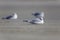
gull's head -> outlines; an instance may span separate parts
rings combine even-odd
[[[17,19],[18,17],[17,13],[13,13],[12,16],[14,16],[10,19]]]
[[[44,17],[44,12],[41,12],[41,17]]]

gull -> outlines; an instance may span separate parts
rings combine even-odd
[[[23,20],[23,22],[27,22],[33,24],[44,24],[44,17],[43,19],[44,15],[44,12],[38,13],[40,12],[35,12],[37,13],[32,14],[35,18],[34,20],[34,18],[30,20],[28,19]]]
[[[13,19],[17,19],[18,17],[17,13],[13,13],[12,15],[7,15],[9,16],[2,17],[2,19],[7,19],[8,20]]]

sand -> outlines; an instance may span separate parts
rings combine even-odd
[[[39,2],[36,2],[36,4],[33,3],[31,4],[31,3],[25,3],[25,6],[24,3],[23,4],[18,4],[18,3],[14,4],[15,2],[13,2],[13,4],[11,4],[10,2],[6,4],[6,2],[5,2],[5,5],[4,4],[0,4],[0,18],[6,15],[12,14],[12,12],[16,12],[18,14],[18,19],[17,20],[2,20],[2,19],[0,19],[0,40],[60,40],[59,36],[60,37],[60,5],[58,5],[56,3],[55,4],[53,3],[52,5],[51,3],[47,4],[45,3],[45,5],[44,4],[42,5],[42,2],[40,3]],[[40,24],[40,25],[34,25],[35,24],[25,23],[22,20],[26,18],[32,18],[33,16],[31,14],[32,14],[32,12],[35,12],[38,11],[38,12],[44,11],[45,14],[45,23],[44,24]],[[22,2],[21,3],[22,3]],[[18,5],[17,4],[18,4]],[[38,4],[38,5],[37,5]]]

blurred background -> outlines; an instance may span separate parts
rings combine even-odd
[[[60,0],[0,0],[0,36],[0,40],[60,40],[60,37],[59,39],[60,35]],[[33,13],[31,12],[37,12],[35,11],[42,12],[42,10],[45,14],[45,24],[35,25],[27,23],[22,22],[23,19],[27,18],[31,18],[34,16],[30,15]],[[13,14],[11,13],[16,12],[18,15],[18,19],[16,20],[2,20],[1,17],[5,16],[6,15]]]

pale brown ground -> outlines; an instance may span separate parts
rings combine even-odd
[[[53,2],[52,3],[48,3],[46,4],[46,1],[45,4],[41,2],[36,2],[37,3],[33,2],[33,3],[29,3],[29,2],[28,3],[25,3],[25,2],[24,3],[22,2],[20,3],[20,4],[17,2],[17,3],[14,2],[13,3],[10,3],[10,2],[8,3],[5,2],[5,4],[3,4],[1,1],[2,4],[0,4],[0,18],[5,15],[12,14],[12,12],[16,12],[18,14],[18,19],[17,20],[10,20],[8,21],[8,20],[2,20],[0,19],[0,40],[60,40],[60,6],[59,3],[53,3]],[[21,21],[26,18],[31,18],[31,17],[34,17],[31,15],[32,14],[32,12],[35,12],[35,11],[44,11],[45,12],[45,24],[42,25],[40,24],[40,25],[33,25],[28,23],[25,23]],[[23,3],[22,5],[21,3]],[[53,3],[53,4],[52,3]],[[18,4],[18,5],[17,4]],[[38,5],[37,5],[38,4]],[[58,4],[58,5],[57,4]]]

